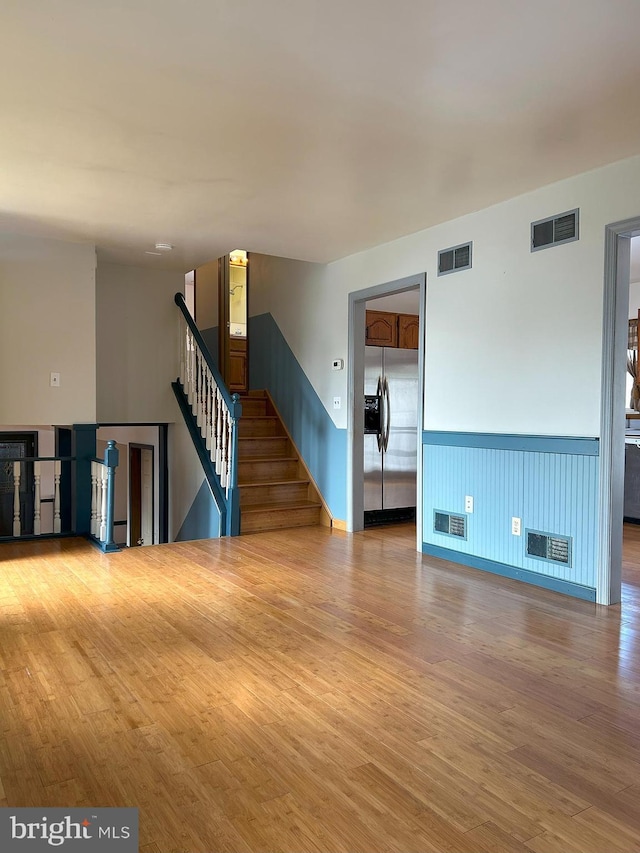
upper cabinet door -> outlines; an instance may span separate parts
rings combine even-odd
[[[398,347],[398,331],[397,314],[389,312],[366,310],[366,335],[365,344],[371,346]]]
[[[399,340],[398,347],[405,349],[418,349],[419,343],[419,315],[400,314],[398,317],[398,336]]]

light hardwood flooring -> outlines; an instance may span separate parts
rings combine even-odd
[[[631,853],[640,847],[640,528],[627,530],[624,605],[605,608],[423,556],[414,551],[414,528],[402,526],[350,535],[320,527],[262,533],[246,537],[143,548],[106,556],[81,540],[0,545],[0,806],[137,806],[140,811],[140,843],[142,852],[323,853]]]

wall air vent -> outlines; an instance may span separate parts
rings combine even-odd
[[[434,516],[434,532],[456,537],[466,539],[466,516],[457,514],[442,512],[435,509]]]
[[[534,531],[527,531],[527,548],[526,552],[528,556],[555,563],[571,566],[571,537],[562,536]]]
[[[579,208],[561,214],[531,223],[531,251],[535,251],[552,246],[577,240],[579,239]]]
[[[443,250],[438,252],[438,275],[443,275],[471,268],[472,264],[472,243],[470,242]]]

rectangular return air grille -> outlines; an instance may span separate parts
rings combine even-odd
[[[574,241],[579,238],[579,208],[571,211],[531,223],[531,252],[563,243]]]
[[[438,256],[438,275],[443,275],[471,268],[472,264],[472,242],[464,244],[439,251]]]
[[[569,566],[571,565],[571,538],[567,537],[533,531],[527,531],[527,555],[533,557],[544,560]]]
[[[434,511],[434,532],[441,533],[459,538],[466,539],[466,516],[438,511]]]

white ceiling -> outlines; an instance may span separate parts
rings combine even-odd
[[[535,187],[639,152],[640,2],[633,0],[405,0],[81,0],[3,0],[0,37],[0,228],[95,242],[104,260],[188,269],[235,248],[326,262],[488,205]],[[143,254],[158,240],[177,246],[168,259]]]

